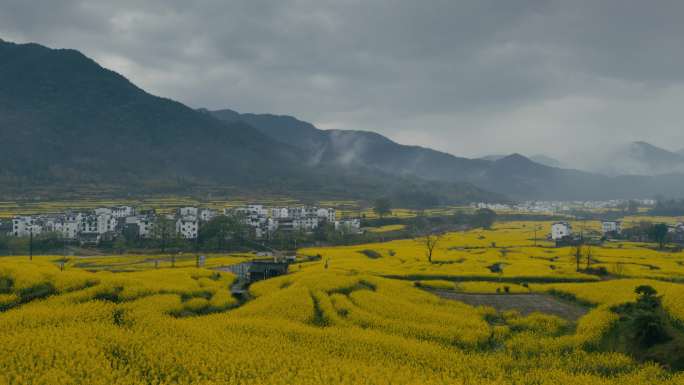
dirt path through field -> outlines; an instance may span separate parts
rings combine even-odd
[[[549,295],[541,294],[471,294],[442,290],[431,290],[429,291],[443,298],[453,300],[460,301],[473,306],[490,306],[499,311],[516,310],[525,315],[535,312],[545,313],[558,316],[571,321],[575,321],[588,312],[588,308],[572,303],[561,300]]]

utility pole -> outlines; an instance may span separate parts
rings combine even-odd
[[[33,252],[33,225],[31,225],[30,229],[30,233],[29,252],[29,258],[32,262]]]

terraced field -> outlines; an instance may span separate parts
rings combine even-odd
[[[231,297],[232,275],[211,268],[242,261],[246,256],[209,256],[216,262],[208,268],[192,268],[192,259],[178,261],[177,266],[151,264],[158,257],[102,257],[75,259],[60,270],[58,257],[2,257],[0,263],[0,384],[141,384],[227,384],[551,384],[684,384],[684,374],[604,348],[601,342],[620,318],[610,307],[635,299],[634,288],[645,283],[658,289],[669,317],[684,321],[684,285],[676,282],[684,276],[683,253],[660,252],[641,245],[626,243],[597,248],[595,264],[609,268],[618,262],[626,265],[608,279],[576,271],[569,249],[556,249],[542,240],[534,246],[530,223],[503,223],[492,229],[449,234],[437,248],[433,263],[428,262],[419,241],[406,240],[356,246],[299,250],[301,255],[322,255],[322,260],[293,264],[288,275],[252,284],[246,303]],[[375,250],[380,256],[370,257],[362,250]],[[492,264],[502,264],[502,270],[492,271]]]

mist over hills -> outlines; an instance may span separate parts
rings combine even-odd
[[[371,199],[388,194],[404,204],[451,204],[479,200],[502,200],[502,196],[484,191],[470,184],[423,180],[413,176],[398,178],[376,169],[338,167],[331,163],[312,164],[299,149],[269,136],[242,120],[226,122],[172,100],[152,95],[139,88],[119,74],[104,68],[76,50],[52,49],[36,44],[18,44],[0,42],[0,159],[3,165],[0,175],[0,194],[6,197],[37,196],[55,197],[61,194],[92,192],[124,194],[193,193],[200,191],[250,195],[279,194],[300,197],[343,197],[359,199]]]
[[[656,195],[677,196],[684,194],[684,178],[679,174],[653,175],[624,175],[610,176],[578,170],[567,169],[541,164],[519,154],[504,156],[496,155],[478,159],[463,158],[426,148],[399,144],[379,134],[365,131],[341,130],[320,130],[311,124],[292,117],[267,114],[243,114],[227,109],[210,112],[215,116],[227,122],[246,122],[270,137],[300,149],[310,164],[334,164],[340,166],[373,168],[397,175],[415,175],[426,179],[456,182],[468,182],[490,191],[501,193],[516,199],[551,199],[560,200],[652,197]],[[554,159],[542,159],[553,164]]]
[[[638,141],[623,145],[611,151],[606,151],[606,157],[593,167],[594,170],[611,175],[629,174],[632,175],[658,175],[684,172],[684,155],[679,152],[669,151],[646,142],[642,141]]]
[[[545,155],[539,154],[535,155],[533,155],[529,157],[529,159],[537,163],[547,166],[552,167],[565,168],[562,162],[554,158]]]
[[[542,154],[533,155],[528,157],[531,161],[539,164],[551,167],[563,168],[563,163],[558,160]],[[478,158],[481,159],[491,161],[496,161],[505,158],[510,155],[495,154],[497,155],[488,155]]]

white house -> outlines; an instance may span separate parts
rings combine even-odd
[[[197,238],[198,234],[199,224],[197,217],[191,216],[185,216],[177,219],[176,224],[176,230],[183,238],[188,239],[193,239]]]
[[[199,219],[204,222],[208,222],[209,221],[218,215],[218,213],[216,210],[205,208],[199,210]]]
[[[622,225],[621,221],[603,221],[602,224],[602,231],[604,235],[610,233],[617,234],[621,233],[622,229]]]
[[[79,233],[81,224],[80,223],[80,215],[76,216],[77,215],[67,215],[63,220],[61,230],[63,237],[67,239],[76,239]]]
[[[282,219],[289,218],[289,209],[286,207],[277,207],[271,209],[271,217],[275,219]]]
[[[98,234],[102,235],[108,233],[114,232],[116,229],[118,223],[117,218],[110,214],[102,214],[97,216],[97,230]]]
[[[267,216],[268,214],[267,210],[265,209],[263,205],[256,204],[252,204],[247,206],[247,209],[252,213],[261,216]]]
[[[98,234],[98,217],[94,215],[87,215],[82,218],[80,225],[81,225],[80,232],[82,234]]]
[[[278,228],[279,222],[271,218],[268,218],[258,224],[255,228],[255,236],[258,240],[269,236],[275,232]]]
[[[317,210],[317,214],[318,218],[325,220],[330,223],[335,223],[336,219],[336,210],[333,208],[318,208]]]
[[[572,229],[571,225],[567,222],[557,222],[551,225],[551,236],[552,240],[559,240],[563,238],[572,234]]]
[[[293,219],[292,220],[292,229],[307,232],[312,231],[317,228],[319,224],[319,220],[317,216],[303,216]]]
[[[248,216],[252,216],[267,217],[269,211],[265,209],[263,205],[251,204],[243,207],[239,207],[231,209],[225,209],[224,211],[225,215],[230,215],[236,213]]]
[[[99,242],[100,238],[100,234],[98,230],[98,216],[93,214],[83,216],[80,222],[79,240],[83,243],[95,243]]]
[[[133,225],[137,226],[138,232],[138,236],[142,238],[148,238],[152,237],[153,233],[154,225],[154,218],[150,216],[144,215],[125,217],[125,225]]]
[[[296,219],[300,218],[309,217],[318,217],[318,208],[314,207],[304,206],[300,206],[298,207],[293,207],[288,209],[289,216]]]
[[[27,216],[20,216],[12,218],[12,229],[11,234],[16,237],[21,237],[30,236],[31,234],[36,235],[40,234],[42,231],[42,227],[35,221],[33,217]]]
[[[197,218],[199,214],[199,209],[196,207],[183,207],[178,209],[178,216],[181,217],[193,217]]]
[[[96,208],[94,211],[96,215],[110,215],[112,214],[112,210],[111,208],[103,207],[101,208]]]
[[[355,219],[350,219],[338,221],[334,221],[334,227],[336,231],[342,231],[348,233],[353,233],[357,234],[361,232],[361,226],[360,219],[353,218]]]
[[[135,215],[135,208],[134,208],[130,206],[118,206],[112,208],[112,215],[116,218],[124,218]]]
[[[62,233],[63,222],[61,217],[48,217],[42,219],[42,223],[43,231],[47,232]]]

